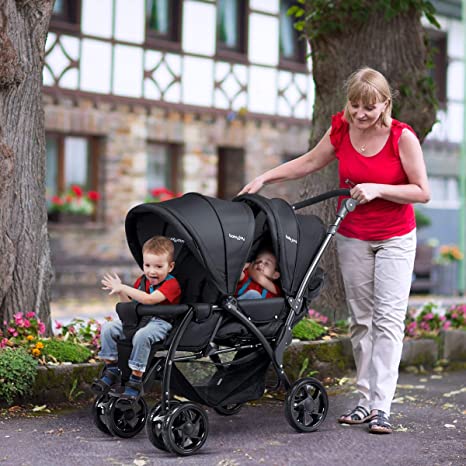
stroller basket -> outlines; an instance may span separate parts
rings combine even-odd
[[[208,406],[214,407],[235,404],[242,404],[248,401],[257,400],[263,395],[265,388],[265,374],[270,364],[269,360],[263,351],[244,350],[236,355],[236,359],[230,362],[219,365],[212,365],[212,363],[200,362],[187,363],[190,367],[190,372],[202,372],[202,366],[206,366],[204,372],[208,368],[213,369],[213,373],[209,373],[200,383],[193,383],[187,380],[182,367],[185,363],[176,364],[172,373],[173,392],[189,399]]]

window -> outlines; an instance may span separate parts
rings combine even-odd
[[[81,0],[55,0],[55,1],[52,13],[51,24],[51,30],[62,30],[68,32],[79,32],[80,26]]]
[[[426,207],[446,209],[455,209],[459,208],[460,204],[459,190],[458,179],[455,177],[429,176],[429,184],[431,191],[431,200]]]
[[[246,4],[244,0],[218,0],[217,5],[217,53],[225,58],[240,58],[246,54],[246,21],[247,15],[246,8]]]
[[[57,134],[47,134],[46,139],[46,184],[47,198],[57,195],[61,195],[69,191],[72,185],[76,185],[86,191],[98,191],[98,139],[93,137],[72,136]]]
[[[231,199],[236,196],[245,184],[244,169],[244,150],[237,148],[221,147],[218,151],[218,197],[222,199]]]
[[[181,0],[146,0],[146,37],[151,46],[159,48],[180,48],[181,14]]]
[[[441,108],[446,108],[447,92],[447,82],[446,78],[448,61],[447,56],[447,36],[445,32],[440,31],[428,30],[427,33],[429,38],[432,54],[432,61],[433,66],[430,70],[430,74],[436,86],[436,97]]]
[[[296,65],[306,65],[306,44],[305,39],[301,37],[301,33],[294,28],[295,17],[287,15],[288,9],[296,3],[294,0],[280,0],[280,29],[279,38],[280,60],[280,66],[287,68],[296,68]]]
[[[154,189],[165,188],[176,193],[180,190],[181,186],[180,172],[181,146],[176,144],[158,143],[152,142],[147,144],[147,169],[146,173],[148,190],[150,191]]]

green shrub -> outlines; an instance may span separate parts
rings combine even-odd
[[[42,342],[44,346],[42,352],[46,359],[54,358],[59,362],[84,363],[91,358],[92,352],[86,347],[78,343],[54,339],[52,340],[43,340]]]
[[[428,216],[424,213],[417,209],[415,209],[415,215],[416,225],[418,229],[430,226],[432,222],[430,217]]]
[[[302,340],[310,341],[315,340],[327,333],[327,329],[321,325],[317,322],[311,319],[304,318],[294,327],[292,331],[293,337]]]
[[[0,402],[5,401],[9,406],[17,398],[29,394],[33,386],[37,372],[37,361],[23,348],[19,347],[17,348],[8,348],[0,349]]]

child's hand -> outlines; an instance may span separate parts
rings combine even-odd
[[[120,278],[115,272],[114,275],[106,274],[104,277],[101,282],[103,286],[102,289],[106,290],[110,290],[109,295],[120,293],[122,290],[122,283]]]
[[[251,263],[250,262],[246,262],[244,266],[243,267],[242,273],[243,271],[243,273],[247,270]]]

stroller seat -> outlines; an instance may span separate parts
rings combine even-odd
[[[256,325],[256,326],[265,337],[269,338],[275,336],[280,330],[287,316],[287,308],[285,300],[282,296],[277,298],[242,300],[238,301],[238,308],[242,314],[246,316],[249,321]],[[224,341],[233,342],[237,339],[243,340],[248,337],[254,337],[247,328],[236,320],[232,319],[227,319],[220,327],[215,337],[215,342],[222,344]]]

